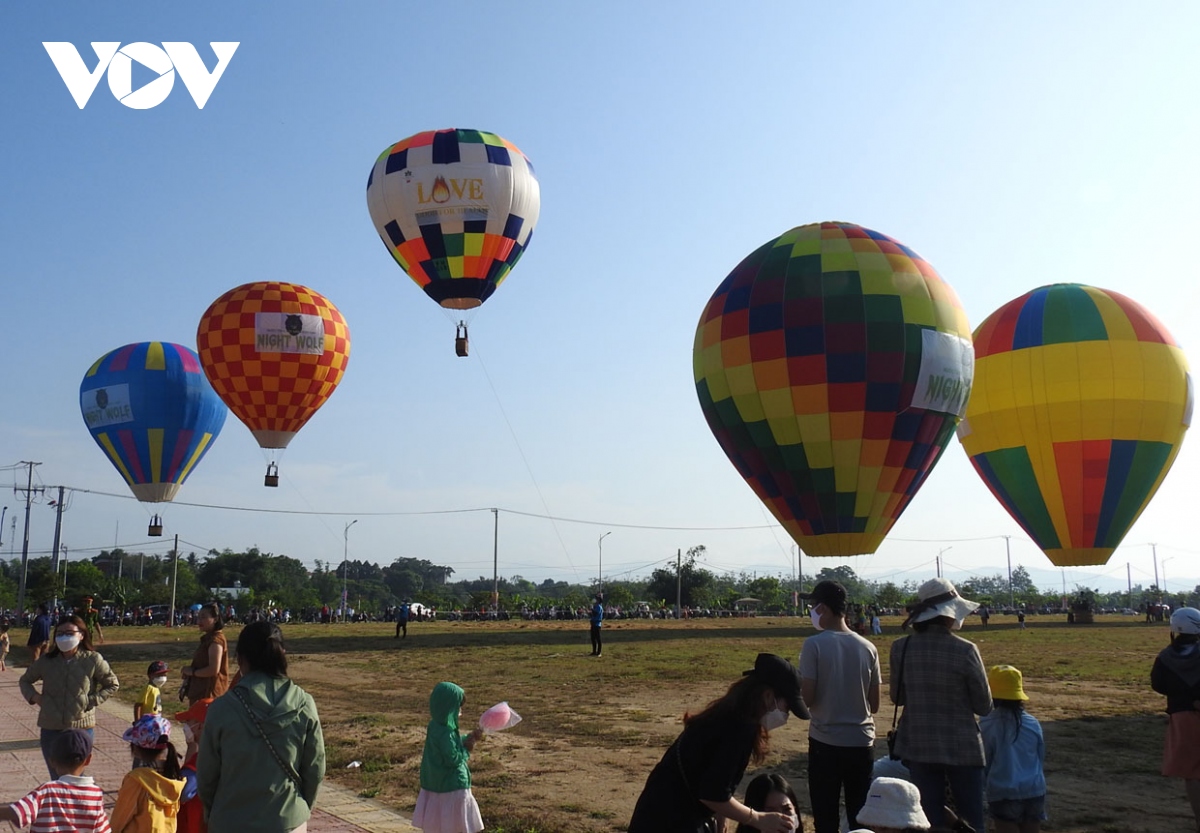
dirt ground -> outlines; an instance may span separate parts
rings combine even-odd
[[[360,655],[355,662],[372,676],[421,679],[410,692],[405,685],[390,705],[339,721],[326,719],[333,779],[408,812],[415,802],[430,679],[445,677],[460,682],[469,694],[465,715],[474,715],[498,699],[508,699],[528,719],[511,731],[487,737],[471,760],[475,791],[491,830],[604,833],[623,830],[647,775],[680,730],[680,716],[719,696],[732,678],[720,653],[754,656],[740,643],[754,636],[715,629],[704,636],[725,643],[675,651],[683,642],[637,643],[637,626],[630,627],[628,645],[612,646],[599,661],[587,656],[586,645],[554,645],[559,636],[575,641],[579,627],[538,624],[528,632],[455,649],[430,636],[427,669],[419,641],[403,645],[404,652]],[[1035,704],[1030,710],[1042,721],[1046,738],[1050,820],[1043,830],[1097,833],[1194,830],[1181,782],[1158,775],[1165,721],[1160,699],[1141,684],[1075,679],[1026,679]],[[807,808],[807,724],[795,719],[772,735],[772,753],[764,767],[747,771],[746,780],[764,770],[780,772],[792,781]],[[330,661],[298,661],[294,675],[322,701],[347,690],[346,658]],[[601,663],[635,666],[630,673],[598,678],[595,669]],[[878,717],[881,736],[892,718],[886,707]],[[343,769],[350,759],[364,761],[359,769]],[[879,644],[886,659],[888,638]]]

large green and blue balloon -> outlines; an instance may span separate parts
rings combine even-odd
[[[145,342],[126,345],[103,355],[89,368],[80,385],[80,408],[88,430],[138,499],[144,502],[169,502],[212,445],[223,425],[228,411],[207,381],[196,353],[186,347],[168,342]]]
[[[964,412],[972,378],[973,356],[967,319],[952,288],[915,252],[887,235],[849,223],[827,222],[797,227],[768,242],[746,257],[718,287],[701,316],[694,340],[694,377],[702,410],[723,451],[765,505],[809,556],[843,556],[873,553],[929,475]]]

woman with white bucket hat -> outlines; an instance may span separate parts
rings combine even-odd
[[[943,800],[948,783],[958,815],[977,830],[985,830],[984,797],[984,747],[976,717],[990,713],[993,704],[985,668],[976,645],[953,633],[979,605],[960,596],[951,581],[943,578],[934,578],[922,584],[903,627],[913,626],[914,634],[897,639],[891,647],[889,689],[892,702],[904,708],[898,724],[893,754],[904,762],[920,792],[923,811],[935,829],[945,823]]]

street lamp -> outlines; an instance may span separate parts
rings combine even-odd
[[[345,524],[344,533],[343,583],[343,590],[341,606],[343,623],[345,623],[347,615],[348,589],[348,531],[350,527],[357,523],[357,519]]]
[[[612,534],[610,531],[599,536],[598,543],[598,552],[599,556],[598,571],[598,584],[599,592],[603,592],[602,561],[602,543],[604,538]]]

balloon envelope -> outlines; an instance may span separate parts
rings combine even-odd
[[[1191,419],[1192,389],[1184,354],[1164,326],[1142,306],[1119,293],[1076,284],[1057,284],[1038,288],[1002,306],[982,323],[975,334],[977,363],[976,382],[958,436],[976,471],[1003,506],[1057,566],[1104,564],[1152,498],[1175,459]]]
[[[344,375],[350,352],[350,334],[343,316],[324,296],[304,286],[278,281],[265,281],[242,285],[217,298],[201,318],[197,335],[200,362],[216,393],[251,431],[262,448],[283,449],[332,394]]]
[[[967,319],[953,290],[914,252],[888,236],[853,224],[829,222],[798,227],[763,245],[739,264],[717,289],[702,314],[694,342],[694,374],[702,410],[718,442],[750,486],[808,555],[841,556],[874,552],[933,468],[962,412],[971,381],[972,355]]]
[[[461,129],[420,132],[391,146],[379,156],[367,180],[367,203],[376,230],[398,264],[435,301],[445,308],[467,309],[479,306],[490,297],[527,248],[540,211],[540,189],[529,160],[514,144],[492,133]]]
[[[89,368],[80,385],[80,410],[90,433],[141,502],[169,502],[220,434],[227,411],[203,374],[196,354],[182,345],[163,342],[144,342],[126,345],[103,355]]]

